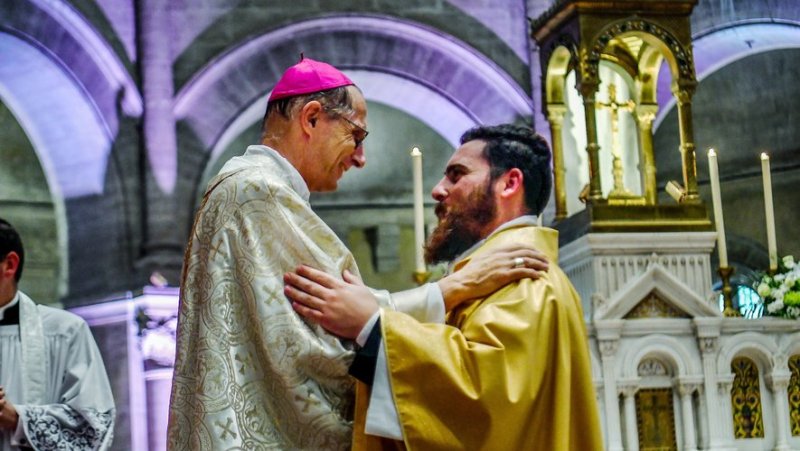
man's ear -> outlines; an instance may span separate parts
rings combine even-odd
[[[309,102],[304,105],[300,112],[299,117],[301,127],[306,134],[311,134],[313,128],[315,128],[317,121],[320,117],[323,111],[323,108],[319,101],[314,100]]]
[[[20,260],[20,256],[14,251],[12,251],[7,254],[0,267],[0,277],[4,278],[9,277],[13,279],[16,272],[19,266]]]
[[[523,184],[524,178],[523,174],[519,168],[512,168],[499,178],[500,186],[500,196],[504,198],[508,198],[523,192],[524,188]]]

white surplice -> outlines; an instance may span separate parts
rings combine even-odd
[[[0,431],[0,450],[33,449],[105,450],[111,446],[115,416],[114,402],[105,368],[95,341],[85,321],[72,313],[34,303],[24,293],[18,292],[12,302],[3,307],[3,312],[13,308],[19,308],[19,324],[0,326],[0,384],[4,387],[7,399],[16,409],[19,415],[19,424],[15,433]]]

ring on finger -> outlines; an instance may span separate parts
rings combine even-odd
[[[519,268],[524,266],[524,259],[521,257],[515,257],[513,261],[514,265],[512,266],[515,268]]]

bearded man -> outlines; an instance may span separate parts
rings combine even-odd
[[[444,177],[433,190],[439,224],[426,246],[427,262],[451,261],[455,274],[471,261],[510,243],[528,243],[543,251],[551,263],[550,270],[537,280],[525,279],[506,284],[484,298],[462,304],[448,313],[445,324],[424,324],[400,312],[380,309],[363,288],[359,297],[353,287],[304,266],[288,276],[285,291],[296,310],[339,336],[356,338],[360,346],[350,371],[360,380],[353,449],[500,449],[601,450],[603,445],[590,367],[590,359],[580,299],[564,273],[557,266],[558,232],[535,225],[549,198],[552,182],[549,148],[544,140],[529,128],[507,125],[469,129],[446,168]],[[370,312],[358,318],[340,319],[340,311]]]

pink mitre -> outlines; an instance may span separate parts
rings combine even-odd
[[[278,99],[321,91],[354,84],[347,76],[331,65],[301,56],[301,61],[287,69],[273,90],[269,98],[270,102]]]

